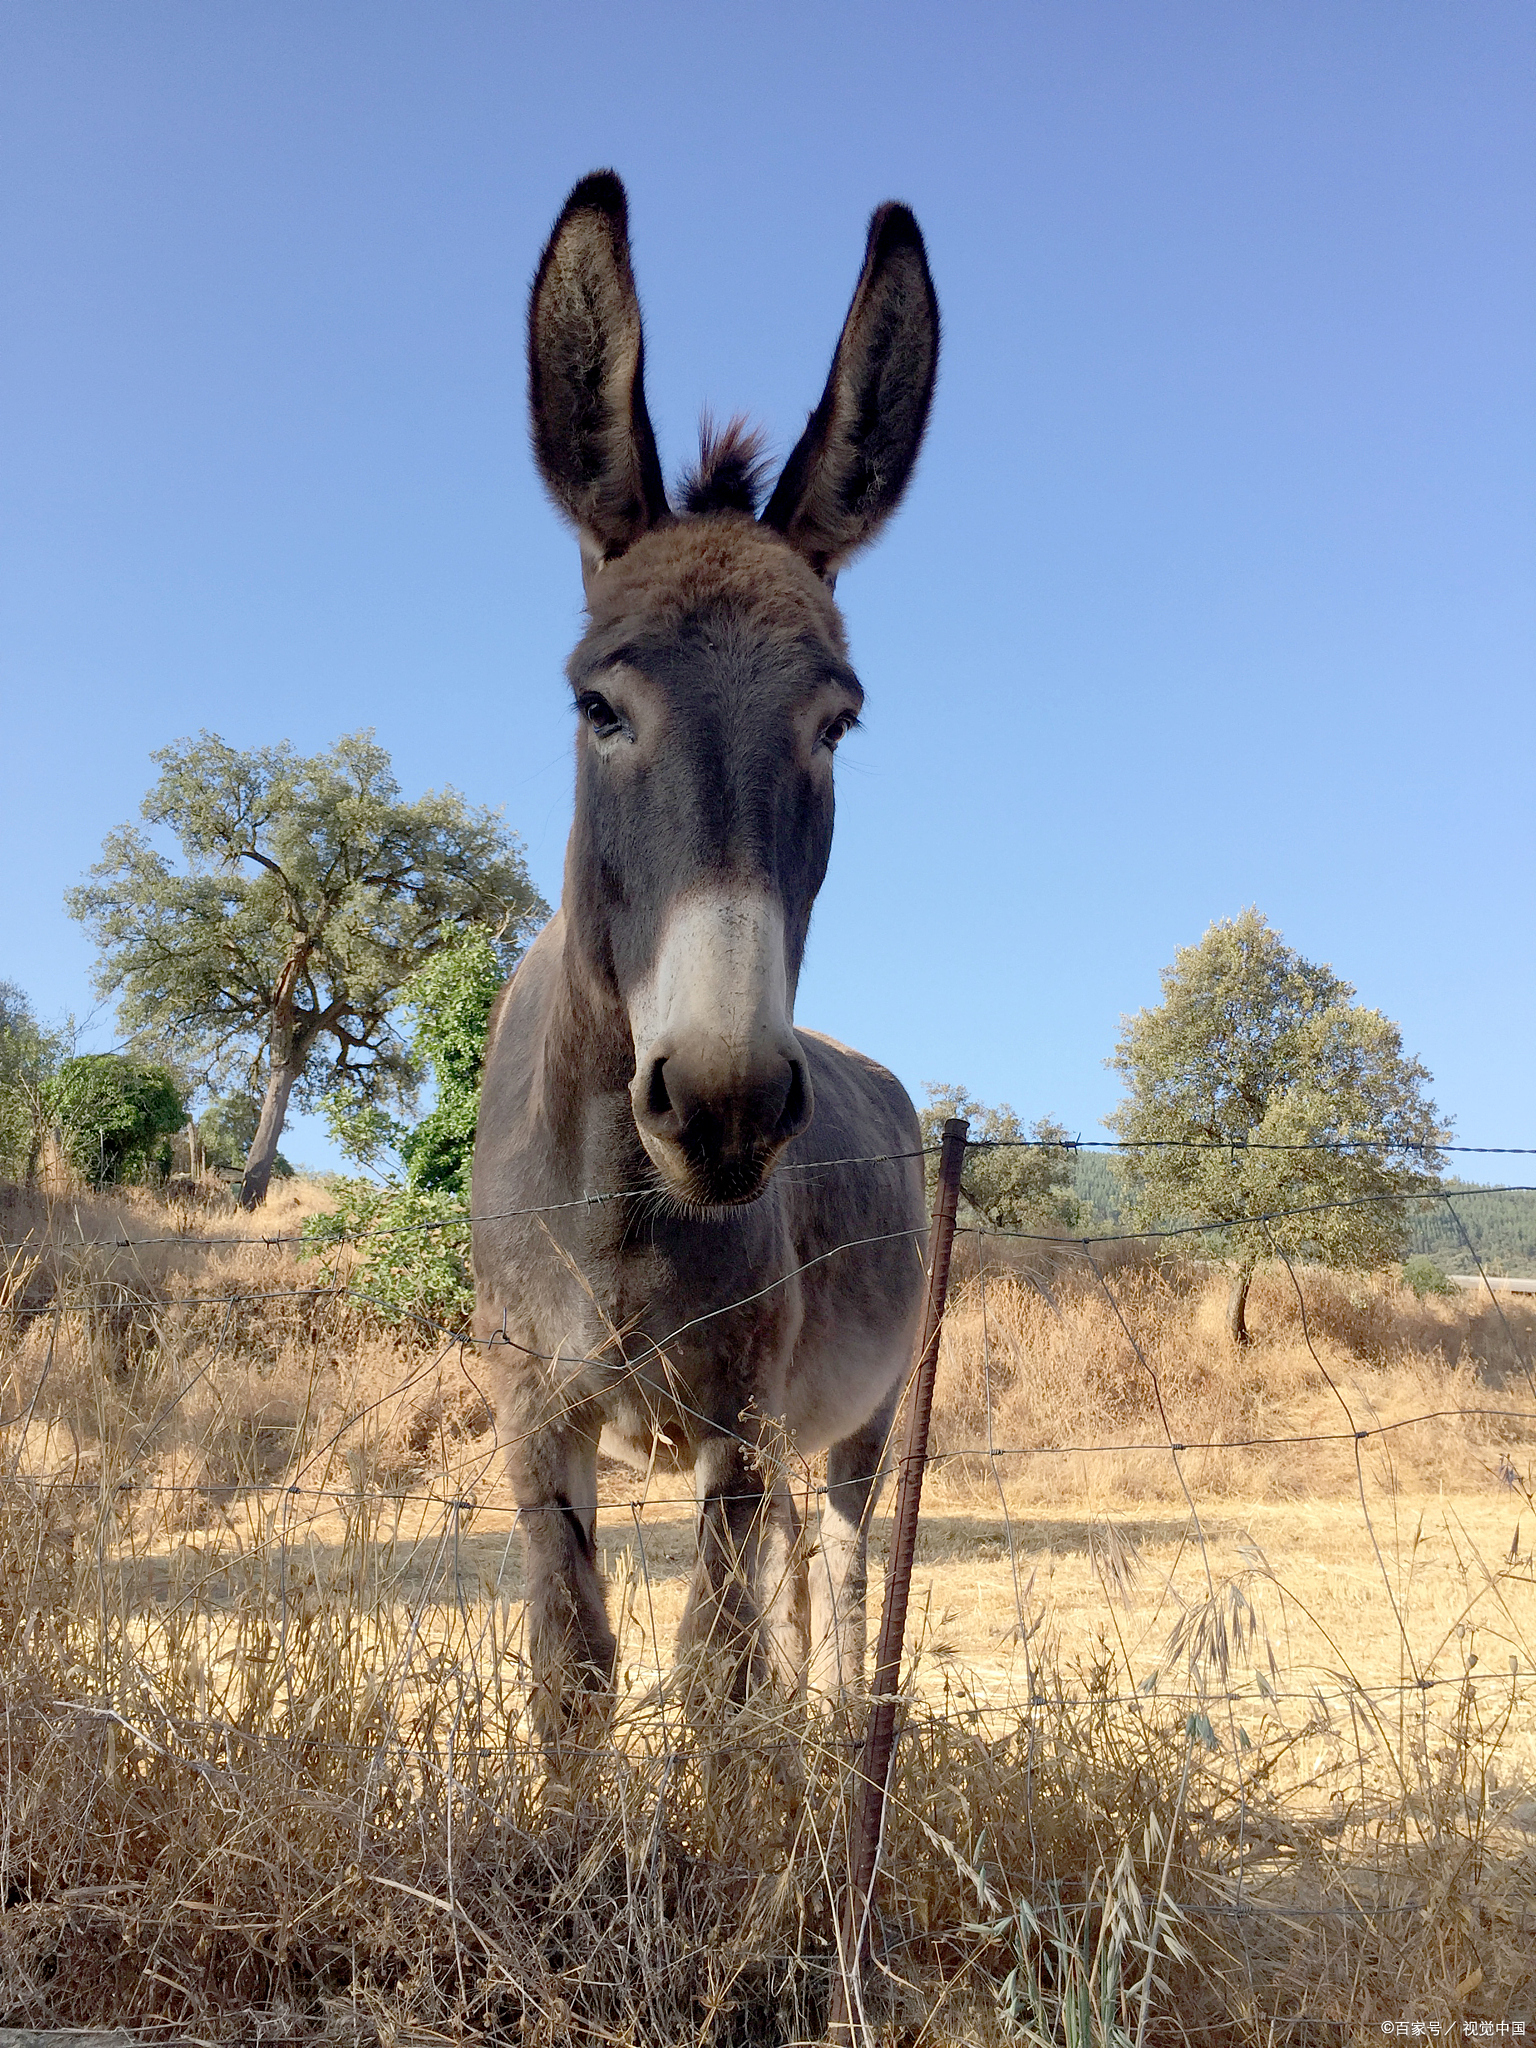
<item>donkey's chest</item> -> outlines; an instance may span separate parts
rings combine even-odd
[[[598,1413],[614,1454],[643,1463],[686,1463],[700,1437],[723,1429],[735,1432],[748,1408],[782,1413],[785,1387],[802,1316],[800,1288],[784,1230],[771,1216],[751,1232],[680,1234],[636,1248],[593,1253],[554,1317],[568,1328],[579,1318],[583,1339],[577,1356],[567,1340],[571,1385]]]

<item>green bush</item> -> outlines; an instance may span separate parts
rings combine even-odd
[[[466,1327],[474,1299],[469,1267],[469,1189],[479,1090],[488,1018],[509,966],[505,949],[484,926],[442,927],[439,949],[408,983],[406,1006],[414,1015],[413,1056],[433,1075],[437,1104],[413,1129],[405,1130],[375,1102],[337,1089],[327,1102],[327,1116],[339,1144],[350,1157],[371,1166],[390,1148],[406,1162],[405,1184],[382,1187],[358,1179],[340,1182],[336,1210],[305,1222],[302,1258],[328,1257],[332,1272],[341,1270],[336,1254],[349,1237],[357,1240],[349,1271],[351,1287],[386,1321],[426,1318],[456,1331]]]
[[[378,1317],[393,1324],[422,1317],[456,1332],[467,1325],[474,1298],[470,1274],[468,1205],[464,1197],[451,1191],[378,1187],[358,1179],[337,1183],[335,1210],[305,1220],[300,1259],[322,1259],[331,1278],[344,1272],[343,1249],[355,1241],[355,1250],[347,1272],[348,1284]]]
[[[75,1171],[94,1185],[120,1183],[170,1171],[170,1137],[186,1123],[186,1108],[176,1080],[165,1067],[139,1064],[120,1054],[85,1055],[65,1061],[49,1084],[46,1104],[58,1128],[64,1156]]]
[[[468,1194],[480,1083],[489,1016],[507,971],[490,931],[473,924],[458,931],[444,929],[439,949],[408,983],[406,1002],[415,1017],[414,1052],[430,1069],[437,1087],[437,1106],[400,1141],[398,1148],[406,1162],[408,1183],[414,1188]]]
[[[0,1176],[19,1181],[32,1179],[48,1123],[48,1084],[59,1059],[59,1042],[39,1025],[22,990],[13,984],[0,981]]]
[[[1400,1278],[1420,1299],[1429,1294],[1450,1295],[1456,1291],[1446,1274],[1432,1258],[1423,1254],[1415,1254],[1402,1263]]]

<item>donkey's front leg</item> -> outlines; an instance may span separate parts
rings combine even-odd
[[[532,1677],[532,1708],[536,1727],[547,1748],[557,1749],[581,1696],[605,1692],[612,1684],[616,1642],[607,1617],[603,1585],[595,1560],[597,1436],[562,1428],[534,1433],[515,1446],[508,1458],[527,1545],[527,1644]]]
[[[884,1472],[897,1387],[873,1417],[854,1434],[829,1447],[826,1492],[821,1511],[818,1543],[810,1561],[811,1649],[808,1679],[811,1690],[837,1700],[863,1685],[865,1661],[868,1527]]]
[[[720,1434],[704,1439],[695,1458],[695,1483],[698,1506],[698,1561],[678,1635],[679,1650],[701,1645],[722,1653],[730,1673],[731,1695],[738,1699],[769,1675],[790,1688],[797,1684],[804,1653],[803,1563],[798,1518],[786,1479],[776,1473],[767,1485],[748,1444]]]

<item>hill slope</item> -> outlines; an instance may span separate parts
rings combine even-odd
[[[1536,1278],[1536,1189],[1507,1187],[1450,1179],[1443,1184],[1451,1205],[1437,1199],[1415,1204],[1410,1216],[1409,1254],[1427,1254],[1446,1272],[1472,1272],[1477,1265],[1457,1224],[1458,1218],[1485,1269],[1493,1275]],[[1131,1229],[1132,1223],[1111,1154],[1083,1151],[1073,1161],[1073,1190],[1093,1211],[1090,1226],[1096,1234]]]

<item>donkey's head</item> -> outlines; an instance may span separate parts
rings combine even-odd
[[[832,592],[838,566],[872,537],[902,496],[924,431],[937,363],[938,315],[920,233],[908,209],[886,204],[872,216],[864,264],[821,400],[759,515],[760,445],[738,425],[705,440],[676,512],[668,502],[644,394],[641,318],[630,265],[624,189],[605,171],[578,183],[558,219],[537,272],[530,303],[530,388],[534,448],[549,491],[579,530],[590,623],[568,666],[579,719],[576,812],[567,861],[565,911],[581,964],[627,1017],[635,1057],[630,1096],[639,1136],[674,1200],[707,1209],[758,1197],[780,1151],[812,1118],[811,1077],[792,1026],[793,999],[812,907],[826,870],[833,825],[833,754],[863,703]]]

